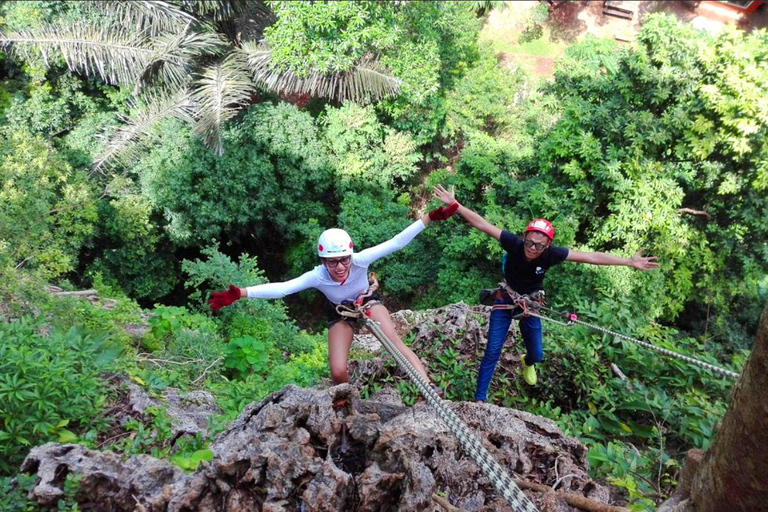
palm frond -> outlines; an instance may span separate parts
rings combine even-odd
[[[264,1],[260,0],[179,0],[179,3],[184,9],[194,13],[198,16],[207,18],[215,22],[226,21],[248,13],[254,16],[259,17],[271,14],[271,11]]]
[[[197,117],[194,133],[203,137],[204,143],[220,155],[223,151],[222,128],[225,122],[238,113],[241,107],[249,101],[255,87],[249,76],[247,63],[245,55],[240,50],[233,50],[223,61],[205,69],[199,78],[195,80],[191,96]]]
[[[189,26],[178,33],[169,33],[158,36],[147,42],[147,46],[154,51],[147,63],[135,85],[134,94],[137,94],[140,89],[150,83],[161,81],[172,89],[184,88],[189,83],[192,63],[199,57],[207,54],[211,55],[220,53],[225,47],[224,41],[217,35],[213,33],[201,33],[188,30]]]
[[[290,71],[278,72],[271,68],[271,52],[268,46],[247,42],[243,46],[243,50],[247,56],[249,66],[256,82],[269,90],[286,94],[308,94],[312,96],[326,98],[338,101],[350,100],[357,103],[367,103],[398,94],[403,82],[385,71],[375,60],[368,58],[359,62],[351,69],[345,73],[323,74],[314,71],[304,78],[299,77]]]
[[[258,0],[241,0],[242,5],[234,9],[230,17],[225,20],[217,21],[217,28],[240,47],[244,41],[259,41],[264,35],[264,29],[277,21],[277,17],[265,2]]]
[[[116,133],[107,142],[104,149],[94,162],[93,171],[101,171],[120,161],[124,162],[138,158],[137,142],[144,137],[152,135],[152,128],[161,121],[170,117],[177,118],[189,123],[193,122],[190,97],[187,92],[183,91],[172,96],[160,97],[143,96],[147,103],[142,107],[138,107],[134,101],[129,105],[133,108],[130,117],[120,119],[123,123]]]
[[[104,80],[109,83],[132,83],[136,80],[138,71],[145,68],[154,51],[145,47],[145,37],[120,29],[108,29],[87,24],[80,23],[69,26],[57,26],[49,25],[34,29],[4,34],[0,33],[0,46],[4,49],[10,48],[25,57],[30,57],[34,49],[39,50],[48,65],[52,54],[58,54],[62,56],[70,70],[99,75]]]
[[[103,16],[103,20],[114,20],[114,23],[138,33],[142,33],[152,37],[165,33],[178,33],[188,25],[198,21],[195,16],[172,4],[164,1],[154,1],[142,0],[136,1],[114,0],[105,0],[96,2],[87,2],[88,9]]]

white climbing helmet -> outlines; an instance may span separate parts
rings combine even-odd
[[[333,228],[325,231],[321,234],[318,240],[318,255],[323,258],[348,256],[353,254],[353,244],[351,238],[347,232],[341,229]]]

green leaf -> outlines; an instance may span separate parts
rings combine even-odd
[[[72,432],[68,430],[62,430],[59,432],[58,441],[60,443],[74,443],[78,441],[78,436]]]

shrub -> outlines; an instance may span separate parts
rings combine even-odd
[[[200,314],[190,313],[187,309],[180,307],[156,305],[152,316],[149,320],[149,330],[142,339],[141,343],[143,348],[151,352],[162,350],[168,344],[175,334],[180,333],[182,329],[194,330],[199,329],[204,332],[215,332],[216,326],[210,318]]]
[[[106,396],[104,383],[97,374],[116,358],[120,350],[108,342],[103,334],[94,335],[75,327],[65,331],[55,329],[49,334],[43,334],[42,322],[26,317],[15,323],[0,323],[0,474],[11,474],[24,457],[27,448],[50,441],[71,442],[77,439],[75,432],[100,429],[103,425],[94,421],[104,404]]]
[[[261,399],[268,394],[283,388],[289,384],[293,384],[304,387],[314,385],[323,378],[328,376],[328,358],[327,345],[323,336],[311,336],[302,332],[302,336],[307,338],[307,344],[313,346],[312,351],[292,356],[285,364],[275,365],[271,367],[266,377],[255,373],[248,375],[241,381],[234,381],[224,384],[217,384],[212,387],[219,397],[219,404],[225,412],[226,417],[232,418],[236,416],[250,403]]]

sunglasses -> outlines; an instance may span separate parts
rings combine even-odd
[[[532,240],[529,239],[525,239],[524,242],[525,247],[535,249],[536,251],[540,251],[544,250],[547,246],[547,244],[545,243],[537,243]]]
[[[345,256],[345,257],[329,259],[330,258],[325,258],[323,261],[325,265],[329,268],[334,268],[341,264],[344,266],[348,266],[351,260],[351,256]]]

